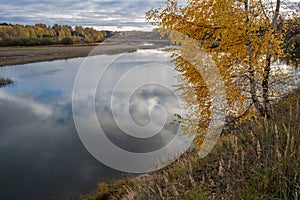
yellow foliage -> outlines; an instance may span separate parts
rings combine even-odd
[[[181,72],[179,89],[182,89],[182,95],[188,106],[198,109],[192,109],[188,118],[181,120],[187,125],[186,129],[189,134],[198,134],[203,135],[211,119],[211,107],[209,91],[205,83],[204,79],[194,66],[185,59],[182,55],[183,53],[188,54],[194,50],[185,42],[187,37],[201,43],[201,48],[209,54],[215,62],[223,80],[226,90],[226,122],[238,125],[245,122],[258,112],[262,115],[267,115],[270,96],[270,92],[271,63],[277,60],[283,53],[282,45],[283,39],[282,31],[278,30],[276,24],[279,17],[279,9],[274,8],[275,12],[270,9],[259,0],[189,0],[186,6],[178,6],[177,2],[172,0],[166,0],[165,8],[151,9],[146,15],[147,19],[160,28],[164,34],[168,34],[172,43],[179,46],[180,51],[175,51],[173,56],[177,71]],[[195,139],[196,145],[201,146],[203,140],[201,135]],[[279,81],[285,78],[283,74]],[[276,3],[280,4],[280,0]],[[191,119],[198,119],[194,121]]]

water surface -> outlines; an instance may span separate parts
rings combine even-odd
[[[133,53],[123,55],[123,59],[115,62],[110,66],[109,64],[121,55],[105,55],[95,56],[87,61],[83,58],[79,58],[6,67],[0,68],[0,76],[14,80],[14,84],[0,89],[0,193],[1,199],[68,199],[72,197],[77,197],[82,193],[86,193],[95,188],[97,182],[121,177],[121,173],[102,164],[89,153],[80,140],[74,124],[72,109],[72,94],[74,82],[79,69],[83,62],[89,62],[91,69],[80,73],[85,73],[87,85],[95,70],[101,68],[105,74],[99,82],[96,92],[95,98],[97,117],[101,126],[111,141],[125,150],[136,152],[148,152],[161,148],[172,140],[179,128],[169,123],[173,119],[173,114],[177,112],[179,105],[173,92],[162,85],[156,84],[163,73],[170,85],[175,84],[173,76],[160,69],[160,65],[172,66],[168,53],[154,50],[140,50]],[[153,80],[153,84],[143,85],[139,87],[131,94],[129,102],[129,111],[134,122],[141,126],[146,126],[151,120],[149,116],[149,109],[156,117],[158,125],[163,120],[162,116],[167,113],[166,123],[160,133],[143,141],[125,134],[115,122],[111,107],[111,100],[112,92],[120,79],[133,68],[152,63],[157,67],[157,72],[160,76],[149,71],[147,67],[143,67],[135,78],[128,80],[135,88],[136,82],[150,76]],[[128,91],[122,87],[114,97],[116,109],[122,119],[125,102],[124,97]],[[81,95],[84,108],[85,99],[92,98],[94,91],[84,90]],[[161,108],[156,105],[165,107],[166,113],[161,112]],[[95,124],[87,124],[92,128]],[[84,113],[88,117],[90,113]]]

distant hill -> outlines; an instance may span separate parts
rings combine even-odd
[[[135,39],[148,39],[146,40],[152,39],[150,40],[160,39],[160,33],[157,31],[148,32],[136,31],[124,31],[126,32],[121,32],[118,34],[114,36],[112,36],[112,38],[125,39],[125,38],[128,39],[132,40]]]
[[[161,46],[165,46],[169,45],[169,39],[166,37],[162,38],[159,32],[155,30],[151,32],[134,31],[130,31],[120,32],[115,35],[111,37],[106,39],[103,43],[104,44],[122,44],[138,45]]]
[[[106,40],[122,40],[132,41],[149,40],[147,41],[154,40],[164,40],[168,38],[161,38],[161,34],[158,31],[154,30],[152,32],[134,31],[128,31],[120,32],[117,34],[113,36]]]

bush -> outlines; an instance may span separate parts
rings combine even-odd
[[[9,79],[0,78],[0,89],[2,87],[13,83],[13,81]]]
[[[64,45],[69,45],[74,44],[73,39],[69,37],[64,37],[61,41],[60,43]]]

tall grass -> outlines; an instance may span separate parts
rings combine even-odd
[[[82,200],[101,199],[194,199],[284,199],[288,200],[293,199],[300,199],[300,89],[291,94],[273,107],[273,114],[271,119],[266,119],[262,118],[256,119],[250,124],[242,126],[223,135],[220,142],[210,155],[203,159],[199,159],[195,151],[188,152],[174,163],[162,170],[135,178],[126,178],[108,183],[100,183],[98,188],[94,193],[81,197]]]

